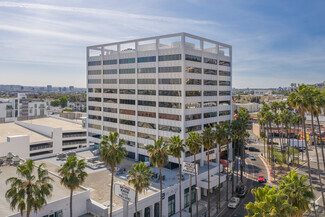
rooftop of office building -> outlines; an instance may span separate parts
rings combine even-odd
[[[44,126],[55,128],[62,128],[63,131],[78,130],[84,130],[85,132],[85,128],[83,128],[80,122],[80,120],[78,123],[67,120],[59,119],[58,118],[46,117],[47,118],[42,118],[30,120],[23,121],[21,122],[26,123]]]
[[[3,123],[1,124],[0,125],[0,143],[5,142],[7,141],[7,137],[12,136],[17,136],[26,135],[30,137],[30,142],[49,141],[51,138],[45,136],[18,125],[19,124],[13,123]]]

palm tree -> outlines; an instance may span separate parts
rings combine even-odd
[[[322,136],[320,123],[319,118],[319,116],[322,112],[322,110],[325,111],[325,88],[322,92],[316,89],[315,92],[315,99],[314,97],[315,103],[315,116],[317,120],[318,127],[319,133],[318,133],[320,141],[320,143],[322,150],[322,155],[324,170],[325,168],[325,161],[324,150],[324,146],[322,142]]]
[[[278,182],[278,186],[279,192],[283,193],[283,194],[287,195],[288,199],[287,199],[289,204],[294,207],[296,207],[297,211],[294,215],[301,216],[305,212],[309,210],[309,205],[310,203],[315,197],[312,191],[312,187],[305,184],[308,179],[303,175],[299,177],[297,172],[291,169],[290,173],[281,180]]]
[[[301,116],[303,120],[302,121],[304,132],[304,139],[306,148],[306,152],[308,169],[308,173],[310,185],[312,187],[312,181],[310,163],[309,154],[307,144],[306,128],[305,121],[305,114],[307,111],[308,105],[307,96],[308,98],[308,93],[306,93],[306,90],[307,86],[303,84],[302,85],[298,85],[298,89],[297,87],[294,92],[289,95],[288,101],[290,105],[298,111]],[[312,190],[313,188],[311,188],[311,192]],[[314,207],[315,209],[315,204]]]
[[[291,121],[292,117],[292,113],[287,109],[285,110],[280,114],[280,118],[281,122],[285,127],[287,136],[287,162],[288,172],[289,170],[289,149],[290,145],[289,138],[290,140],[289,133],[289,125]]]
[[[152,173],[150,171],[151,168],[147,168],[145,164],[142,162],[138,163],[140,164],[134,164],[128,172],[129,174],[128,183],[133,185],[135,189],[136,193],[135,204],[135,210],[136,216],[138,215],[137,204],[138,198],[138,194],[142,193],[145,190],[149,188],[150,184],[151,177]]]
[[[169,149],[169,153],[174,157],[178,159],[179,169],[179,207],[180,217],[182,216],[181,199],[181,184],[182,180],[181,165],[180,159],[182,155],[182,154],[185,150],[184,140],[179,138],[181,137],[178,135],[176,136],[172,136],[170,139]],[[191,186],[190,187],[191,189]],[[191,198],[191,195],[190,196]]]
[[[87,178],[87,173],[83,170],[85,170],[86,165],[83,159],[82,160],[78,160],[76,156],[70,156],[60,169],[58,170],[59,174],[62,178],[61,179],[61,184],[70,189],[70,217],[72,217],[73,216],[72,211],[72,203],[73,191],[79,187],[85,180],[86,176]]]
[[[163,141],[163,137],[161,137],[157,140],[154,140],[154,145],[147,145],[146,148],[151,162],[159,169],[160,185],[160,215],[158,216],[162,216],[162,175],[161,171],[164,166],[168,163],[168,145]]]
[[[189,151],[194,157],[194,163],[196,164],[196,155],[200,152],[202,145],[202,141],[199,133],[197,132],[191,132],[188,134],[188,138],[186,140],[186,145],[189,149]],[[198,196],[197,187],[195,191],[196,199],[196,216],[198,217]],[[195,167],[195,185],[198,186],[197,181],[197,177],[198,171],[196,171],[196,166]],[[190,197],[191,199],[191,196]]]
[[[207,156],[208,174],[208,217],[210,217],[210,163],[209,165],[210,157],[209,159],[210,153],[210,149],[215,148],[215,131],[210,128],[205,128],[202,134],[202,140],[204,148],[207,150]]]
[[[113,195],[113,191],[114,175],[115,167],[119,165],[123,160],[127,154],[127,150],[123,146],[125,143],[123,139],[119,139],[119,134],[116,132],[110,132],[108,138],[105,136],[102,137],[103,140],[100,143],[99,152],[100,150],[100,156],[106,166],[109,166],[111,170],[111,179],[110,200],[110,216],[112,217]]]
[[[25,165],[19,165],[17,168],[17,173],[18,177],[11,177],[6,180],[6,185],[10,184],[10,187],[5,194],[6,199],[10,202],[10,206],[13,211],[16,207],[19,211],[21,216],[23,216],[23,214],[26,210],[27,217],[29,217],[32,211],[36,212],[42,209],[42,206],[47,204],[46,199],[51,196],[52,190],[53,192],[53,187],[51,183],[53,179],[49,177],[47,170],[43,169],[44,164],[40,164],[37,169],[37,173],[35,175],[35,165],[33,160],[27,160]]]
[[[262,128],[262,132],[260,134],[261,138],[262,137],[264,144],[264,157],[263,155],[264,159],[266,154],[265,143],[265,126],[266,122],[264,118],[264,115],[262,111],[260,111],[257,115],[257,120],[259,124]]]

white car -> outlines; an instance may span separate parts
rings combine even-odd
[[[228,203],[228,207],[231,208],[236,208],[238,205],[240,201],[240,198],[236,197],[232,197]]]
[[[255,156],[253,155],[251,155],[249,156],[251,160],[256,160]]]

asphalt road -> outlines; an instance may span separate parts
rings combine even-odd
[[[263,187],[266,183],[258,183],[257,180],[258,175],[263,174],[268,180],[267,171],[265,167],[265,166],[259,156],[261,152],[251,152],[247,150],[246,151],[246,164],[247,178],[246,185],[248,189],[248,192],[245,197],[241,198],[241,200],[239,206],[235,209],[231,209],[227,207],[217,216],[224,217],[243,217],[247,215],[247,212],[245,208],[246,204],[247,204],[254,201],[254,197],[251,193],[251,189],[259,187]],[[257,161],[253,161],[249,159],[248,155],[254,155]],[[262,151],[261,147],[255,144],[249,144],[249,146],[253,146],[258,148]]]

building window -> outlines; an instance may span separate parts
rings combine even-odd
[[[104,98],[103,102],[108,103],[117,103],[117,99],[115,98]]]
[[[135,105],[135,100],[121,99],[120,100],[120,104],[124,104]]]
[[[201,102],[189,102],[191,103],[186,103],[185,106],[186,109],[192,109],[201,108]]]
[[[208,101],[204,102],[204,107],[214,107],[218,105],[217,101]]]
[[[93,128],[94,129],[101,130],[101,126],[100,125],[92,124],[88,124],[88,128]]]
[[[221,76],[231,76],[231,73],[227,71],[221,71],[220,69],[219,74]]]
[[[167,114],[163,113],[159,113],[159,119],[164,119],[177,121],[181,121],[181,115]]]
[[[219,101],[219,105],[223,106],[227,106],[231,104],[231,102],[229,101]]]
[[[159,84],[181,84],[181,79],[180,78],[166,79],[168,78],[164,79],[159,79]]]
[[[218,74],[217,70],[208,69],[204,69],[204,74],[217,75],[218,75]]]
[[[101,116],[92,115],[88,115],[89,120],[90,119],[97,120],[101,120]]]
[[[202,72],[201,68],[193,67],[189,67],[188,65],[185,69],[185,72],[192,73],[194,73],[201,74]]]
[[[218,117],[216,116],[218,115],[217,112],[207,112],[209,113],[204,113],[204,118]]]
[[[103,79],[103,83],[106,84],[117,84],[117,79]]]
[[[176,96],[180,97],[181,95],[181,91],[175,91],[163,90],[159,90],[159,96]]]
[[[119,74],[135,74],[135,68],[131,68],[127,69],[121,69],[119,70]]]
[[[218,91],[204,91],[204,96],[218,96]]]
[[[152,112],[140,111],[138,111],[138,116],[146,117],[155,118],[156,118],[156,113]]]
[[[156,125],[153,123],[142,122],[138,121],[138,127],[141,127],[151,129],[156,129]]]
[[[107,126],[103,126],[103,130],[105,131],[112,132],[117,132],[117,129],[115,128],[109,127]]]
[[[219,116],[223,116],[230,115],[230,111],[228,110],[226,111],[221,111],[219,112]]]
[[[231,92],[229,91],[219,91],[219,96],[230,96],[231,94]]]
[[[135,94],[135,89],[120,89],[119,92],[121,94]]]
[[[135,79],[119,79],[119,84],[135,84]]]
[[[115,118],[107,117],[102,118],[104,119],[104,121],[108,122],[117,123],[117,119]]]
[[[158,202],[154,204],[154,217],[159,217],[160,212],[159,207],[159,202]]]
[[[135,111],[134,110],[120,109],[119,112],[120,114],[129,115],[133,115],[134,116],[135,115]]]
[[[107,70],[103,70],[103,74],[117,74],[117,69],[109,69]]]
[[[151,62],[155,62],[156,60],[156,56],[150,56],[148,57],[138,57],[138,63]]]
[[[101,74],[101,70],[88,70],[88,75],[100,75]]]
[[[192,114],[190,115],[185,115],[185,120],[188,121],[194,120],[201,119],[201,114]]]
[[[168,61],[181,60],[181,54],[175,54],[173,55],[163,55],[158,57],[159,61]]]
[[[181,132],[181,128],[179,127],[172,126],[166,125],[159,125],[159,130],[163,131],[172,132],[179,133]]]
[[[124,64],[135,63],[135,58],[127,58],[125,59],[120,59],[119,62],[120,64]]]
[[[111,60],[104,60],[103,63],[105,65],[113,65],[117,64],[117,60],[115,59]]]
[[[138,95],[156,95],[156,90],[138,90]]]
[[[231,66],[230,62],[220,60],[219,63],[219,65],[226,66]]]
[[[101,65],[101,61],[89,61],[88,64],[88,66],[94,66]]]
[[[146,207],[144,211],[144,217],[150,217],[150,207]]]
[[[185,54],[185,60],[193,61],[197,62],[201,62],[201,57],[200,56],[196,56],[187,54]]]
[[[191,201],[193,204],[196,200],[196,198],[195,185],[191,187],[191,191],[192,197],[190,202],[189,188],[184,189],[184,208],[189,206]]]
[[[99,102],[101,102],[101,98],[97,97],[88,97],[88,101]]]
[[[132,126],[135,126],[135,121],[130,120],[120,119],[120,124],[128,125]]]
[[[192,97],[201,96],[201,91],[186,91],[186,96],[188,97]]]
[[[175,214],[175,194],[173,195],[168,197],[168,216],[173,216],[171,215]]]
[[[217,59],[206,58],[206,56],[204,59],[204,63],[213,64],[217,65]]]
[[[119,129],[119,133],[122,134],[130,136],[134,136],[133,137],[135,136],[135,133],[136,132],[127,130]]]
[[[147,139],[155,140],[156,138],[156,136],[151,134],[144,133],[138,132],[138,137],[142,138]]]
[[[180,109],[181,107],[181,103],[177,103],[165,102],[159,102],[159,107],[172,108],[176,109]]]
[[[197,131],[201,130],[201,125],[197,125],[195,126],[187,127],[185,128],[185,132],[188,133],[193,131]]]
[[[154,101],[148,101],[138,100],[138,105],[141,106],[150,106],[155,107],[156,106],[156,102]]]
[[[117,94],[117,89],[103,89],[103,93],[106,93]]]
[[[138,84],[156,84],[156,79],[138,79]]]
[[[156,73],[156,68],[154,67],[150,67],[152,68],[138,68],[137,71],[139,73]]]
[[[101,111],[101,107],[95,106],[88,106],[88,110],[97,111]]]
[[[88,84],[100,84],[101,83],[101,79],[88,79]]]
[[[135,146],[136,143],[132,141],[126,140],[124,140],[125,144],[132,147],[136,147]]]
[[[181,72],[181,66],[175,66],[171,67],[159,67],[158,69],[159,73],[168,73],[177,72]]]
[[[201,80],[199,79],[186,79],[186,85],[201,85]]]
[[[219,81],[219,85],[222,86],[230,86],[231,84],[231,82],[229,81]]]
[[[204,85],[214,85],[214,86],[218,85],[218,81],[216,80],[204,80]]]

